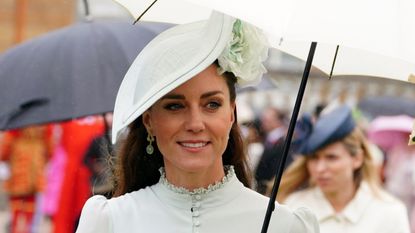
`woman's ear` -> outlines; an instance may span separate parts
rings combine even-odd
[[[233,102],[231,104],[231,119],[232,125],[235,121],[236,117],[236,111],[237,113],[236,108],[236,104],[237,103]]]
[[[353,155],[353,168],[356,169],[360,168],[362,166],[364,158],[363,150],[361,149],[360,148],[354,157]]]
[[[146,128],[147,132],[150,132],[148,133],[152,134],[151,119],[151,115],[150,111],[146,110],[148,111],[145,111],[142,115],[142,120],[143,124]]]

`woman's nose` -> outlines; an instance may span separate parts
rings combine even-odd
[[[317,172],[321,172],[326,170],[327,166],[326,162],[324,160],[320,159],[316,161],[315,168]]]
[[[185,129],[189,131],[195,132],[199,132],[204,130],[205,129],[205,125],[203,119],[203,115],[201,111],[198,107],[192,107],[194,108],[189,108],[189,110],[186,118]]]

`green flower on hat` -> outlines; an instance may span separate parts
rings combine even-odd
[[[262,63],[265,61],[268,55],[268,51],[269,45],[266,37],[259,29],[240,20],[236,20],[233,26],[232,34],[233,34],[232,38],[228,43],[218,59],[219,65],[219,73],[221,74],[225,72],[232,72],[238,79],[238,84],[242,86],[255,85],[259,83],[263,74],[267,72],[266,69]]]

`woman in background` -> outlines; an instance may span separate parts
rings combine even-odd
[[[379,180],[379,174],[369,150],[367,140],[361,131],[356,125],[349,108],[345,106],[341,106],[319,118],[308,136],[303,142],[298,152],[305,156],[299,156],[287,169],[282,178],[278,199],[292,208],[303,206],[310,208],[317,216],[322,233],[362,232],[369,233],[410,233],[406,207],[402,203],[382,189]]]

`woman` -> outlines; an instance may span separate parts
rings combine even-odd
[[[121,145],[117,170],[114,197],[109,200],[102,196],[94,196],[85,204],[77,232],[243,232],[260,231],[268,199],[247,188],[250,183],[250,178],[242,141],[235,115],[235,84],[254,80],[262,75],[265,70],[261,64],[266,54],[265,42],[256,29],[239,21],[215,12],[207,21],[177,26],[159,35],[137,57],[123,81],[118,94],[114,112],[113,139],[125,141]],[[271,222],[269,232],[318,232],[318,227],[315,217],[305,208],[292,211],[282,205],[278,205]],[[123,133],[119,132],[127,125],[129,129]]]
[[[409,232],[407,212],[403,204],[382,189],[379,182],[379,175],[369,151],[368,143],[363,134],[356,126],[348,107],[342,106],[320,117],[300,148],[300,152],[306,156],[297,158],[286,170],[281,182],[279,200],[292,207],[306,206],[316,213],[320,226],[321,232],[326,233],[337,232],[394,233]]]

